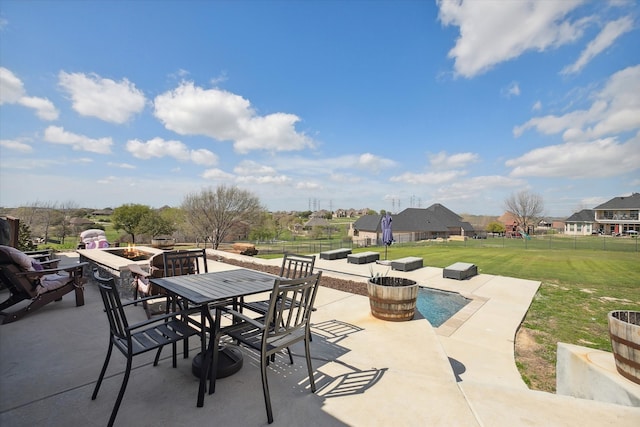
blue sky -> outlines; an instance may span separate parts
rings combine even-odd
[[[34,203],[67,204],[93,208],[116,207],[125,203],[179,206],[187,194],[224,184],[251,190],[269,210],[373,208],[393,211],[440,203],[458,213],[501,215],[506,196],[525,189],[542,195],[548,216],[568,217],[574,212],[640,190],[640,7],[637,1],[177,1],[1,1],[0,6],[0,206],[11,207]]]

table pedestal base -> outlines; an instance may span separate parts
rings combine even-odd
[[[240,349],[236,346],[227,346],[219,350],[218,367],[216,379],[223,378],[234,374],[242,368],[243,362],[243,355]],[[192,366],[192,372],[195,377],[200,378],[202,359],[202,353],[198,353],[193,359]]]

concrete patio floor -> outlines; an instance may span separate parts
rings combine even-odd
[[[528,390],[515,367],[513,352],[515,333],[539,286],[538,282],[481,274],[465,281],[442,279],[442,269],[426,267],[410,272],[393,272],[394,275],[410,278],[425,286],[460,292],[475,300],[448,322],[436,329],[418,315],[410,322],[387,322],[371,317],[368,298],[321,287],[316,302],[317,311],[312,316],[314,338],[311,345],[317,393],[310,393],[301,345],[294,348],[294,366],[283,356],[269,367],[269,382],[276,426],[316,425],[321,426],[451,426],[640,426],[640,408],[629,407]],[[122,379],[125,359],[115,351],[97,400],[90,399],[107,347],[107,323],[96,286],[90,282],[85,288],[85,305],[77,308],[73,296],[67,294],[61,302],[52,303],[14,323],[0,326],[0,426],[99,426],[106,425]],[[156,368],[152,366],[152,354],[134,359],[134,368],[115,424],[120,426],[201,425],[261,426],[267,424],[258,365],[254,354],[244,349],[244,367],[236,374],[218,381],[215,394],[206,396],[204,408],[195,407],[198,381],[191,373],[191,359],[179,358],[177,369],[172,369],[169,348]],[[326,275],[366,281],[371,271],[392,274],[388,266],[376,264],[356,265],[343,260],[316,260],[316,266]],[[210,260],[209,271],[236,268]],[[280,265],[280,260],[263,260],[240,256],[243,260]],[[190,356],[197,354],[200,344],[192,338]],[[134,308],[132,313],[142,321],[144,310]],[[74,261],[74,254],[67,254],[69,263]]]

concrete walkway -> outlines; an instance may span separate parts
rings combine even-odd
[[[426,267],[413,271],[392,273],[418,281],[421,285],[460,292],[475,299],[473,303],[448,322],[434,330],[425,318],[399,323],[381,321],[370,316],[368,298],[322,287],[318,292],[311,347],[318,391],[314,394],[309,391],[301,345],[294,348],[295,364],[290,366],[285,356],[270,365],[269,379],[276,426],[316,425],[321,426],[520,426],[640,426],[640,409],[527,390],[514,364],[513,347],[514,335],[538,287],[537,282],[481,274],[463,282],[442,278],[442,269]],[[122,377],[125,359],[115,352],[97,401],[90,399],[106,350],[108,334],[105,316],[95,284],[86,285],[86,306],[75,307],[73,296],[47,306],[17,322],[0,326],[0,426],[101,426],[107,423]],[[179,359],[177,369],[171,368],[169,349],[157,368],[151,365],[152,356],[137,360],[115,425],[142,426],[214,425],[251,426],[267,425],[259,373],[254,354],[245,350],[245,365],[239,373],[219,381],[214,395],[206,395],[204,408],[196,408],[197,380],[191,373],[191,360]],[[354,265],[342,260],[317,260],[316,266],[326,275],[366,281],[371,272],[391,273],[389,267],[380,264]],[[240,256],[243,260],[280,265],[281,260],[263,260]],[[211,260],[209,271],[234,268]],[[198,343],[192,339],[190,357],[197,353]],[[133,309],[134,316],[145,318],[142,309]]]

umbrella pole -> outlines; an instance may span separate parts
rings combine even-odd
[[[388,245],[385,244],[385,260],[387,260],[387,253]]]

